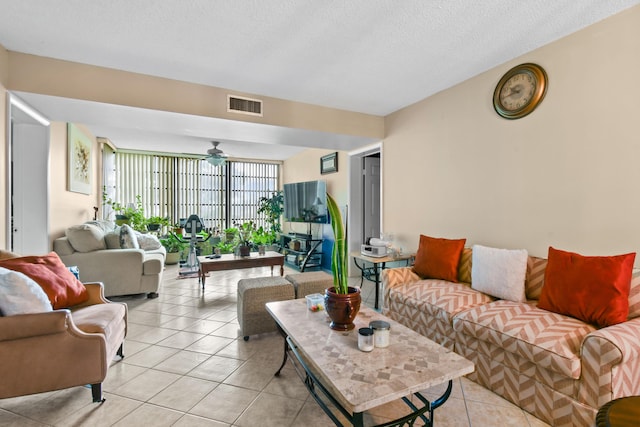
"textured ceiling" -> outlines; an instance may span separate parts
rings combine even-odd
[[[46,1],[42,0],[0,0],[0,44],[11,50],[198,83],[266,96],[379,115],[386,115],[636,4],[639,0],[486,0],[479,2],[456,0],[271,0],[267,1],[175,0]],[[142,141],[144,126],[128,124],[125,117],[120,122],[105,124],[87,122],[102,131],[121,129],[117,139],[107,134],[118,146],[127,145],[126,128],[135,127],[138,133],[134,139]],[[30,97],[42,109],[52,109],[57,100]],[[211,134],[188,136],[197,139],[219,137]],[[211,123],[206,132],[215,132],[216,124]],[[316,135],[321,140],[328,135]]]

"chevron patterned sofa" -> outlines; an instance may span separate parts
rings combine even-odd
[[[612,399],[640,393],[640,272],[633,273],[629,298],[629,316],[625,322],[599,329],[578,319],[540,309],[537,305],[545,280],[546,259],[528,256],[525,284],[526,299],[523,303],[497,299],[471,288],[471,272],[472,250],[466,247],[462,252],[458,268],[458,283],[433,279],[422,280],[411,267],[384,269],[382,274],[383,296],[383,313],[474,362],[477,370],[469,378],[509,400],[530,413],[554,426],[593,426],[597,410]]]

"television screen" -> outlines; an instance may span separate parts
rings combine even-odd
[[[327,212],[326,195],[326,185],[325,181],[310,181],[306,182],[284,184],[283,188],[284,198],[284,217],[285,221],[294,222],[319,223],[328,223],[329,220]]]

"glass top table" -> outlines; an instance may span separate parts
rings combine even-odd
[[[425,404],[422,408],[414,408],[413,419],[421,416],[428,425],[432,425],[433,410],[444,403],[450,394],[453,379],[475,371],[473,363],[406,327],[363,305],[354,322],[356,326],[352,331],[345,332],[335,331],[329,328],[330,319],[324,311],[313,312],[308,310],[304,299],[266,303],[266,309],[276,321],[286,339],[285,350],[291,352],[304,371],[304,380],[310,392],[335,423],[339,425],[338,419],[328,412],[332,409],[322,404],[315,392],[318,387],[354,426],[362,426],[364,411],[401,398],[411,406],[408,396],[415,395]],[[384,320],[391,324],[389,346],[368,352],[358,351],[357,342],[358,329],[369,325],[371,320]],[[439,399],[429,403],[419,392],[433,386],[449,382],[447,390]],[[400,423],[388,425],[405,425]]]

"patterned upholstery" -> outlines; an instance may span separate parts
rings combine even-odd
[[[581,373],[580,345],[585,337],[596,328],[577,319],[539,309],[533,304],[526,304],[502,300],[469,309],[453,319],[453,329],[481,341],[486,341],[517,355],[543,368],[574,379],[579,378]]]
[[[573,318],[538,309],[536,304],[544,284],[547,260],[532,256],[528,258],[525,286],[528,302],[523,304],[491,298],[470,288],[471,249],[465,248],[458,267],[458,284],[437,280],[422,280],[408,267],[383,270],[383,313],[474,362],[477,370],[468,377],[509,400],[553,426],[593,426],[597,409],[612,399],[632,395],[640,395],[640,329],[640,271],[635,271],[631,281],[629,300],[629,320],[624,323],[600,329]]]

